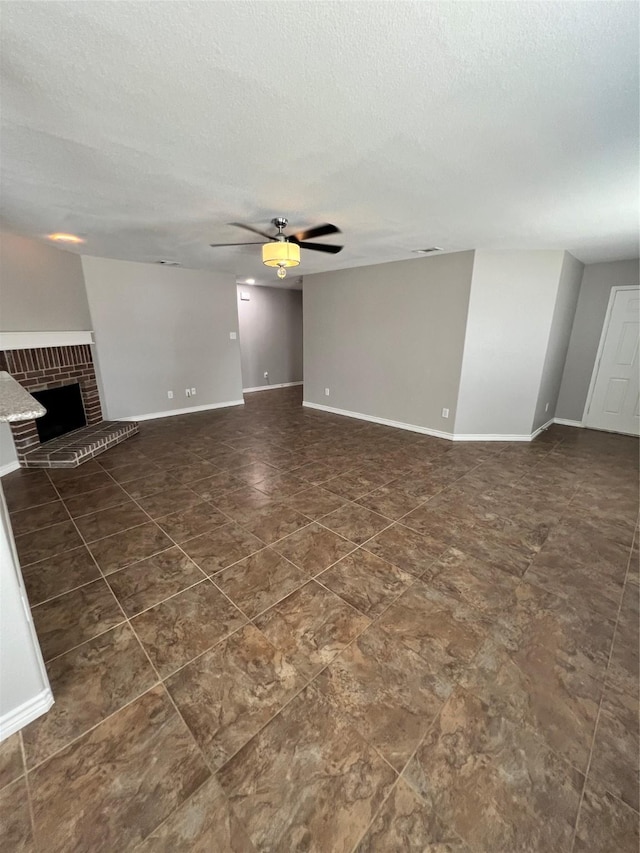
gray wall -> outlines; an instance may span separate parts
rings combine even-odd
[[[475,255],[455,432],[461,435],[499,435],[530,436],[538,398],[564,256],[564,251],[501,251],[477,250]]]
[[[62,331],[91,330],[91,324],[83,277],[81,261],[79,256],[36,240],[31,240],[6,233],[0,233],[0,331]]]
[[[230,340],[229,334],[238,330],[235,278],[231,275],[83,256],[82,260],[97,349],[97,364],[104,394],[103,401],[109,418],[130,417],[173,410],[242,400],[239,340]],[[185,398],[185,388],[197,387],[197,397]],[[167,390],[174,390],[174,399],[168,400]]]
[[[639,260],[622,261],[592,264],[585,267],[564,369],[556,413],[557,417],[582,422],[583,415],[609,298],[612,286],[639,285]]]
[[[474,253],[464,252],[304,276],[304,394],[305,401],[447,432],[452,431],[457,400]],[[449,420],[440,417],[443,406],[450,409]],[[324,395],[324,387],[330,387],[330,397]]]
[[[260,286],[238,285],[238,310],[243,388],[250,388],[301,381],[303,374],[303,341],[302,291]],[[247,293],[249,301],[240,300],[241,293]],[[263,378],[266,370],[269,374],[269,380]]]
[[[584,269],[584,265],[567,252],[565,252],[562,266],[554,311],[533,424],[532,432],[550,421],[555,415],[562,377]]]

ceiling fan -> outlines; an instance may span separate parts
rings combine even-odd
[[[288,220],[283,217],[276,217],[270,221],[277,229],[277,233],[272,235],[246,224],[240,223],[228,223],[251,232],[264,238],[267,242],[260,241],[239,243],[209,244],[214,248],[230,246],[253,245],[262,244],[262,260],[265,265],[278,268],[277,274],[282,280],[286,275],[286,268],[296,266],[300,263],[300,248],[334,254],[342,250],[344,246],[329,244],[316,244],[307,242],[311,239],[333,233],[341,233],[339,228],[331,224],[327,223],[304,230],[287,236],[284,231],[288,224]]]

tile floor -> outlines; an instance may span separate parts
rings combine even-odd
[[[32,608],[56,701],[49,713],[0,745],[0,849],[8,851],[194,851],[246,853],[385,851],[637,853],[638,845],[638,442],[630,438],[555,426],[531,444],[456,444],[301,408],[300,388],[250,395],[245,407],[142,423],[139,435],[74,471],[15,472],[3,480]]]

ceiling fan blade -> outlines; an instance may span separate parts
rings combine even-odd
[[[325,224],[313,227],[303,231],[298,232],[294,235],[297,241],[304,241],[329,234],[336,233],[341,233],[339,228],[329,223],[325,223]]]
[[[301,241],[294,239],[288,238],[293,242],[298,244],[301,248],[316,251],[335,254],[341,251],[345,247],[331,244],[318,244]]]
[[[251,226],[241,223],[232,222],[227,224],[238,227],[256,234],[265,238],[270,241],[274,239],[274,235],[269,234]]]
[[[255,242],[232,243],[216,244],[208,244],[212,247],[216,248],[217,247],[237,246],[252,245],[264,245],[263,241],[257,241]]]

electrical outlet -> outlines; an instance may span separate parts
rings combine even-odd
[[[237,333],[235,332],[231,332],[230,331],[229,336],[231,340],[236,340],[237,338]]]
[[[548,401],[545,407],[545,412],[548,412],[550,403]]]
[[[186,397],[190,397],[191,395],[191,390],[188,388],[186,388],[185,391],[185,395]]]
[[[443,408],[442,411],[442,418],[448,418],[449,416],[449,408]]]
[[[174,395],[172,390],[169,390],[167,393],[168,399],[173,399]]]
[[[191,389],[191,397],[196,396],[196,389],[197,388],[193,387]]]
[[[268,371],[265,371],[264,374],[264,378],[267,379],[269,378],[269,374]]]
[[[325,396],[330,396],[330,390],[327,386],[324,390],[324,392]]]

